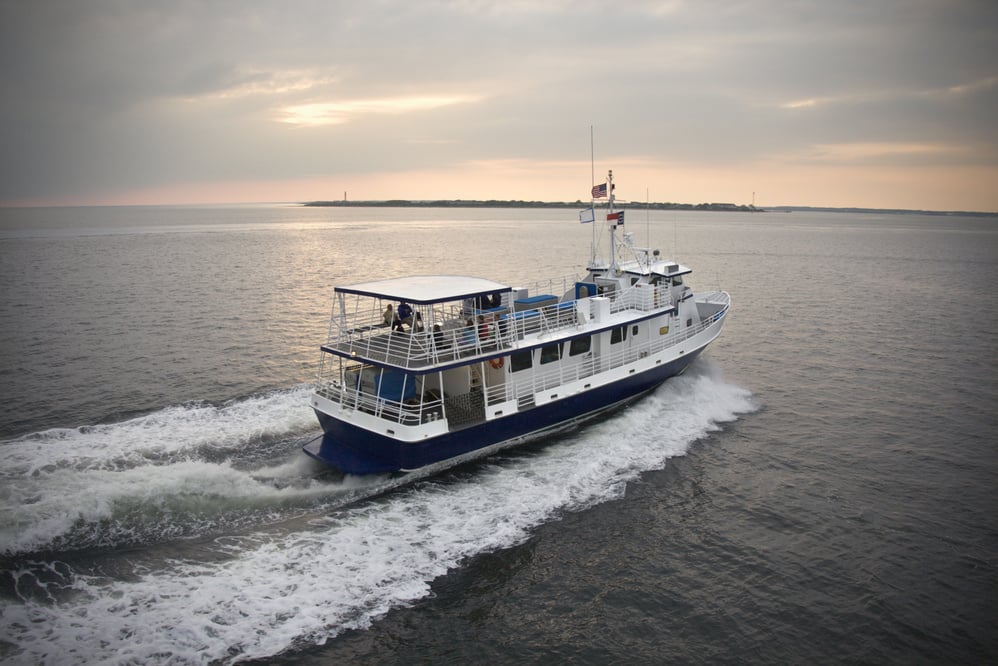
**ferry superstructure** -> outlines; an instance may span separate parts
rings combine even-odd
[[[351,475],[417,471],[435,465],[446,466],[566,429],[632,402],[684,370],[721,332],[731,299],[724,290],[695,294],[684,280],[693,270],[676,262],[660,258],[659,251],[635,247],[629,234],[616,238],[624,216],[614,209],[611,171],[607,211],[611,256],[607,262],[592,256],[583,277],[539,282],[543,287],[518,287],[479,277],[455,275],[423,275],[386,279],[336,287],[327,340],[322,346],[318,380],[310,401],[325,434],[305,446],[305,453]]]

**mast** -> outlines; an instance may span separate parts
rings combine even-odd
[[[595,218],[592,223],[591,255],[589,264],[592,266],[596,265],[597,237]],[[590,128],[591,150],[591,188],[595,189],[594,142],[593,127],[592,124]],[[595,204],[595,195],[593,194],[591,198],[591,206],[590,210],[593,211]]]
[[[608,201],[607,208],[607,216],[613,213],[614,203],[614,192],[612,170],[609,169],[607,179]],[[611,269],[617,269],[617,264],[615,254],[615,236],[616,224],[608,224],[610,235],[610,265]]]

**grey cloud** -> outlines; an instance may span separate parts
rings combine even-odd
[[[585,157],[588,125],[595,123],[606,140],[603,150],[699,163],[735,163],[835,142],[952,142],[978,148],[961,159],[994,165],[996,94],[993,84],[957,95],[938,92],[998,75],[998,3],[972,0],[770,2],[626,3],[566,2],[539,6],[465,2],[189,2],[140,5],[112,2],[8,2],[0,7],[0,82],[5,93],[0,103],[0,200],[64,195],[194,181],[275,178],[449,164],[474,159]],[[484,98],[477,104],[403,116],[380,116],[323,128],[293,128],[273,122],[281,106],[395,95],[470,91]],[[809,97],[829,102],[790,111],[780,105]],[[291,85],[297,78],[315,78],[314,85]]]

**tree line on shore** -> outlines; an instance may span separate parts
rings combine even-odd
[[[557,208],[574,209],[588,207],[590,203],[579,200],[572,202],[552,202],[513,200],[394,200],[354,201],[343,200],[306,202],[304,206],[319,207],[406,207],[429,208]],[[764,210],[750,205],[739,205],[727,203],[711,203],[689,204],[665,202],[661,203],[651,202],[618,202],[618,206],[634,210],[700,210],[742,212],[764,212]]]

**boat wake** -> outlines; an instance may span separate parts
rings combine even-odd
[[[188,519],[207,495],[219,505],[273,507],[308,497],[312,511],[276,530],[259,530],[201,541],[198,546],[119,577],[100,569],[22,560],[17,569],[5,572],[12,594],[0,617],[0,631],[9,642],[0,655],[27,663],[100,661],[221,662],[266,657],[306,644],[321,644],[349,628],[365,628],[388,611],[427,596],[432,581],[472,556],[523,543],[535,528],[564,511],[576,511],[621,496],[628,481],[685,453],[696,440],[756,407],[748,391],[724,381],[708,359],[700,359],[684,376],[673,378],[648,397],[619,414],[539,447],[490,458],[441,476],[423,479],[370,501],[336,504],[330,487],[342,493],[349,480],[324,480],[289,453],[284,463],[244,469],[235,461],[174,460],[163,465],[124,465],[110,472],[93,458],[80,468],[80,460],[67,454],[41,466],[21,464],[28,477],[60,473],[98,476],[77,483],[62,507],[82,503],[88,484],[94,497],[89,512],[74,519],[92,524],[127,513],[125,506],[156,505],[162,515],[187,512]],[[17,548],[29,550],[73,529],[54,524],[31,533],[18,516]],[[272,426],[272,433],[304,430],[306,417],[297,413]],[[102,474],[119,475],[103,488],[92,480]],[[289,402],[303,397],[296,389],[277,399]],[[227,447],[250,436],[226,437]],[[5,512],[14,497],[4,497]],[[50,501],[38,495],[35,505]],[[52,512],[35,511],[36,519]]]
[[[217,406],[198,404],[172,407],[122,423],[51,430],[0,443],[6,463],[0,475],[0,553],[6,556],[143,544],[182,537],[201,536],[284,519],[358,491],[380,480],[334,476],[300,453],[300,444],[316,434],[314,417],[307,405],[308,387],[299,387]]]

